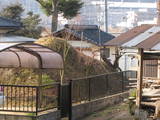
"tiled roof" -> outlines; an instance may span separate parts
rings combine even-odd
[[[116,38],[110,41],[105,43],[105,46],[112,46],[127,47],[131,47],[142,48],[146,50],[160,50],[160,26],[154,25],[142,25],[137,27],[136,27],[132,29],[127,32],[122,34]]]
[[[151,28],[153,25],[142,25],[137,27],[136,27],[124,33],[123,33],[117,37],[110,41],[105,43],[104,45],[111,46],[121,46],[125,43],[131,40],[137,36],[138,36],[142,33]]]
[[[14,21],[13,20],[1,17],[0,18],[0,28],[18,28],[22,26],[22,24],[18,22]]]
[[[116,37],[114,37],[114,36],[99,29],[97,25],[71,25],[73,26],[69,25],[66,25],[64,29],[61,30],[54,33],[55,37],[56,36],[60,35],[58,34],[64,31],[67,32],[68,32],[72,34],[78,38],[81,39],[82,37],[83,34],[83,40],[85,40],[89,42],[93,43],[97,45],[102,45],[106,42],[111,40]]]

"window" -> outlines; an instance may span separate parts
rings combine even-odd
[[[140,0],[140,2],[151,3],[155,3],[157,1],[155,0]]]
[[[122,0],[125,2],[138,2],[140,0]]]
[[[110,56],[110,48],[103,48],[105,49],[101,49],[100,52],[102,58],[109,58]]]
[[[108,0],[111,2],[121,2],[121,0]]]
[[[136,58],[131,58],[131,67],[137,67],[138,66],[138,62]]]

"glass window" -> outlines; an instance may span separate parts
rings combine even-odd
[[[100,53],[101,51],[101,57],[104,58],[109,58],[110,56],[110,48],[103,48],[105,49],[101,49]]]
[[[140,0],[122,0],[125,2],[138,2]]]
[[[123,0],[107,0],[110,2],[121,2]]]
[[[140,0],[140,2],[151,3],[155,3],[157,1],[155,0]]]
[[[137,67],[138,63],[137,59],[135,58],[131,58],[131,67]]]

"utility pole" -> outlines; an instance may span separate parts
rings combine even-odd
[[[107,33],[108,31],[108,4],[107,0],[105,0],[105,29]]]
[[[160,25],[160,0],[157,0],[157,25]]]

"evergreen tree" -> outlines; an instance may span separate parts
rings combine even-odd
[[[3,9],[2,10],[0,13],[0,16],[14,20],[19,22],[21,20],[21,16],[24,11],[24,10],[21,4],[13,4],[15,5],[10,5],[6,7]]]
[[[33,12],[28,12],[27,16],[20,21],[23,23],[23,28],[19,31],[17,33],[18,35],[22,35],[27,37],[38,38],[40,37],[41,33],[43,28],[40,26],[39,25],[41,21],[40,16],[37,14],[33,14]]]
[[[26,17],[23,18],[22,15],[24,11],[24,10],[21,4],[14,4],[10,5],[6,7],[0,12],[0,16],[3,17],[8,18],[14,20],[18,22],[21,22],[23,24],[23,28],[13,33],[13,34],[20,35],[28,37],[37,38],[39,38],[42,30],[42,26],[41,28],[39,25],[41,21],[40,16],[36,14],[33,14],[33,12],[29,12]]]
[[[52,32],[57,30],[58,20],[58,14],[63,14],[64,18],[69,19],[73,18],[74,17],[78,14],[79,14],[79,11],[83,4],[80,0],[37,0],[35,1],[39,2],[42,8],[46,14],[46,15],[51,16],[52,14]]]

